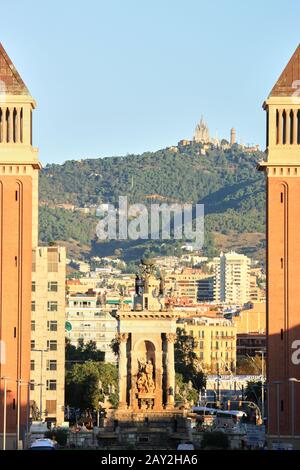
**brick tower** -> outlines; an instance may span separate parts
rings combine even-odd
[[[0,375],[1,379],[0,402],[0,427],[1,443],[3,447],[3,430],[6,410],[6,448],[17,446],[17,441],[21,439],[26,425],[28,409],[28,385],[30,378],[30,347],[32,247],[37,245],[38,229],[37,223],[38,211],[38,171],[40,167],[37,149],[32,146],[32,112],[35,107],[35,102],[5,51],[0,43],[0,234],[0,355]]]
[[[300,232],[299,228],[300,214],[300,83],[300,45],[294,53],[263,106],[267,115],[267,162],[260,162],[259,169],[265,171],[267,182],[267,276],[268,280],[267,303],[267,355],[268,409],[268,434],[271,441],[293,442],[295,448],[300,447],[300,386],[295,379],[300,379],[300,298],[299,294],[300,278]]]

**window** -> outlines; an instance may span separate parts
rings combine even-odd
[[[57,331],[57,321],[53,320],[47,322],[47,327],[48,331]]]
[[[33,371],[35,370],[35,362],[36,361],[32,360],[30,362],[30,370]]]
[[[56,371],[57,369],[57,361],[55,360],[47,360],[47,370],[50,371]]]
[[[32,284],[31,291],[34,292],[36,291],[36,285],[35,281],[32,281]]]
[[[31,350],[35,349],[35,340],[31,340]]]
[[[31,380],[30,383],[30,390],[33,391],[34,391],[35,387],[35,385],[34,380]]]
[[[48,301],[47,306],[47,310],[53,312],[53,311],[57,311],[58,309],[58,305],[57,301]]]
[[[202,349],[203,349],[204,346],[204,342],[201,340],[199,343],[199,348]]]
[[[204,353],[202,352],[200,352],[200,357],[199,355],[201,361],[202,360],[204,359]]]
[[[47,349],[51,351],[57,351],[57,341],[55,340],[48,340],[47,343]]]
[[[55,414],[56,412],[56,400],[46,400],[46,409],[49,414]]]
[[[55,391],[57,388],[57,381],[55,380],[47,380],[46,383],[46,389],[49,390]]]
[[[56,262],[48,262],[48,272],[58,272],[58,263]]]
[[[31,321],[31,331],[35,331],[35,321],[33,321],[35,320]]]
[[[58,285],[57,281],[51,281],[49,282],[48,283],[48,292],[57,292],[58,290]]]
[[[35,310],[35,301],[32,301],[31,304],[31,311],[34,312]]]

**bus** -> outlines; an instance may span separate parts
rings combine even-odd
[[[193,416],[198,427],[201,425],[206,426],[210,426],[214,423],[217,411],[219,411],[217,409],[203,406],[193,406],[191,412],[192,410],[192,418]]]
[[[242,423],[244,422],[247,417],[247,415],[244,411],[236,410],[216,410],[216,417],[215,422],[216,428],[233,428],[237,427]]]

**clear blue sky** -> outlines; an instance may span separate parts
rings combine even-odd
[[[300,40],[300,2],[296,0],[254,0],[246,2],[235,0],[105,0],[54,0],[47,2],[39,0],[15,0],[11,2],[0,0],[1,24],[0,39],[38,104],[34,117],[34,143],[39,147],[42,162],[62,162],[68,159],[117,155],[154,150],[175,144],[182,138],[191,138],[195,126],[201,115],[205,116],[212,134],[217,130],[219,137],[229,137],[229,130],[233,125],[237,131],[237,137],[245,143],[257,142],[263,146],[265,119],[261,105]]]

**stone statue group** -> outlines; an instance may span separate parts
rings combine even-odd
[[[150,359],[146,362],[147,361],[141,360],[143,361],[139,361],[139,369],[137,381],[137,388],[139,393],[148,394],[152,394],[155,390],[155,386],[153,378],[153,365]]]

